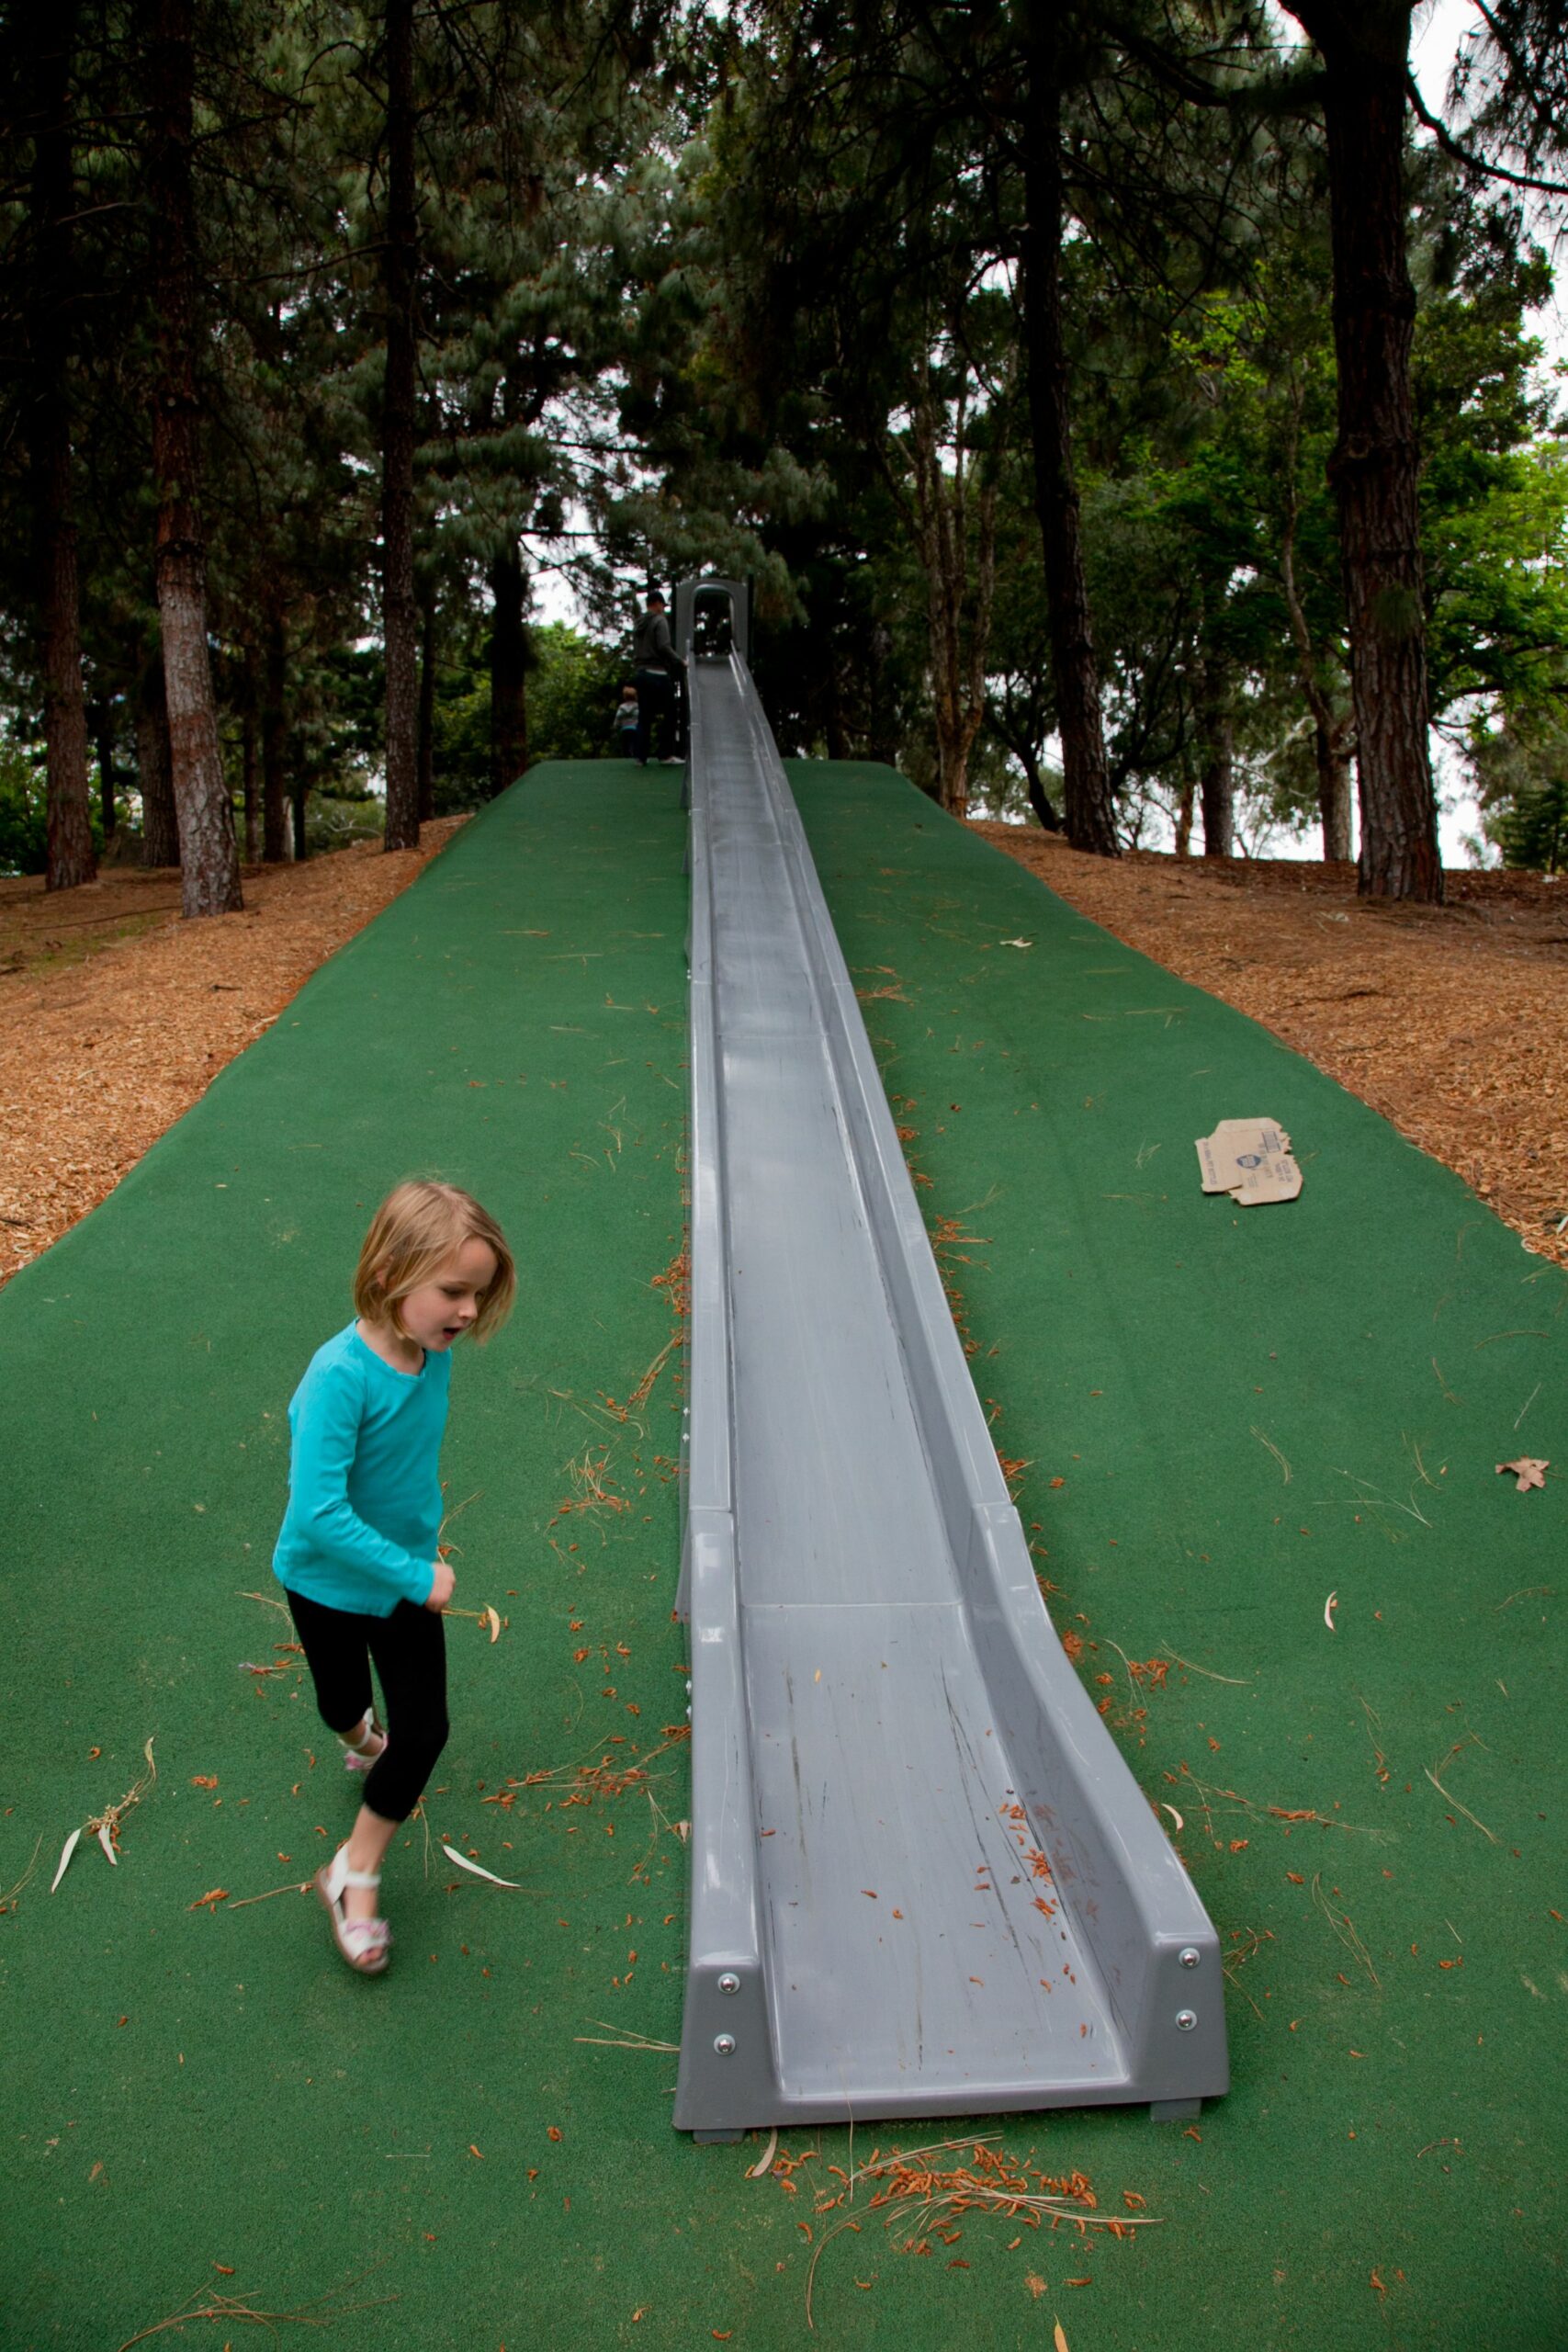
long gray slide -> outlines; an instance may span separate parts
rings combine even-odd
[[[1054,1634],[943,1293],[858,1006],[783,769],[746,665],[741,625],[732,652],[691,659],[691,1351],[681,1606],[690,1623],[694,1777],[688,1976],[674,2123],[707,2140],[760,2126],[1141,2101],[1173,2118],[1228,2087],[1220,1948],[1196,1892]]]

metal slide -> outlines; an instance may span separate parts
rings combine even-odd
[[[790,792],[744,660],[744,604],[737,593],[736,651],[691,661],[691,1375],[682,1610],[690,1618],[694,1775],[689,1966],[674,2122],[705,2140],[758,2126],[1136,2101],[1175,2117],[1228,2087],[1219,1944],[1196,1893],[1054,1635],[947,1306],[856,1001]]]

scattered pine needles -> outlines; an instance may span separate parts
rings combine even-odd
[[[204,2284],[194,2290],[177,2311],[125,2339],[117,2352],[131,2352],[131,2347],[169,2330],[178,2330],[196,2321],[238,2324],[254,2324],[273,2329],[286,2324],[322,2329],[353,2313],[383,2306],[400,2299],[395,2294],[351,2303],[337,2300],[362,2282],[356,2278],[297,2308],[278,2311],[260,2309],[244,2295],[213,2291]]]
[[[906,2231],[897,2250],[914,2256],[933,2255],[932,2238],[951,2246],[961,2235],[962,2218],[979,2213],[1034,2229],[1059,2229],[1065,2222],[1086,2237],[1091,2231],[1123,2239],[1142,2228],[1161,2225],[1159,2220],[1142,2211],[1142,2199],[1124,2191],[1125,2213],[1103,2213],[1089,2179],[1080,2170],[1057,2178],[1013,2159],[987,2139],[953,2139],[908,2151],[874,2151],[870,2160],[847,2171],[829,2166],[841,2185],[834,2193],[819,2193],[813,2210],[818,2216],[840,2215],[814,2244],[805,2290],[807,2327],[814,2329],[814,2291],[818,2267],[828,2245],[844,2232],[860,2232],[861,2222],[852,2211],[857,2189],[869,2184],[873,2192],[861,2210],[880,2217],[889,2233]],[[772,2171],[794,2193],[792,2176],[815,2150],[799,2158],[777,2157]],[[930,2161],[939,2154],[967,2149],[968,2163],[942,2168]],[[810,2237],[810,2223],[799,2226]]]

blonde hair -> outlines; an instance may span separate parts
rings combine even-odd
[[[472,1196],[450,1183],[412,1179],[398,1185],[378,1208],[360,1252],[352,1293],[356,1314],[368,1323],[387,1323],[402,1332],[400,1305],[404,1297],[434,1278],[469,1239],[482,1241],[493,1253],[497,1263],[494,1276],[480,1297],[471,1336],[481,1343],[505,1322],[517,1288],[514,1261],[497,1223]]]

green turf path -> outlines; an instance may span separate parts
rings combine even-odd
[[[412,2348],[785,2344],[802,2336],[808,2197],[744,2177],[756,2147],[696,2149],[669,2131],[673,2058],[576,2038],[679,2035],[685,1851],[666,1829],[689,1804],[680,1746],[615,1795],[573,1777],[608,1756],[625,1771],[680,1717],[674,1363],[629,1420],[615,1416],[671,1332],[664,1270],[680,1242],[685,897],[674,782],[608,763],[534,771],[317,978],[96,1214],[0,1294],[0,1489],[13,1566],[0,1894],[42,1839],[37,1875],[0,1927],[5,2135],[2,2346],[118,2347],[205,2284],[288,2312],[361,2277],[341,2300],[397,2298],[320,2339]],[[1522,1497],[1492,1466],[1519,1450],[1567,1460],[1568,1288],[1449,1176],[1265,1034],[1116,944],[880,769],[795,772],[835,920],[867,1005],[931,1212],[986,1239],[947,1253],[1004,1454],[1029,1459],[1021,1501],[1089,1677],[1145,1786],[1185,1815],[1179,1844],[1236,1962],[1228,1998],[1235,2089],[1189,2138],[1134,2111],[1010,2120],[1007,2144],[1165,2218],[1138,2243],[1079,2245],[971,2220],[956,2245],[905,2258],[868,2214],[818,2270],[818,2332],[837,2344],[1046,2345],[1057,2312],[1074,2352],[1303,2345],[1540,2352],[1563,2338],[1561,2047],[1567,2000],[1559,1680],[1563,1485]],[[266,1606],[290,1391],[314,1344],[346,1318],[345,1283],[369,1205],[400,1174],[434,1169],[480,1193],[519,1249],[520,1310],[492,1347],[459,1356],[445,1467],[462,1521],[459,1603],[506,1613],[502,1640],[452,1625],[454,1727],[430,1826],[534,1892],[503,1894],[395,1847],[387,1899],[399,1943],[385,1981],[353,1981],[304,1898],[232,1905],[315,1868],[355,1804]],[[1243,1213],[1199,1194],[1193,1136],[1251,1110],[1291,1127],[1308,1177],[1298,1204]],[[125,1825],[118,1871],[85,1840],[56,1895],[47,1886],[65,1830],[129,1788],[154,1733],[160,1781]],[[1134,1693],[1112,1642],[1139,1662],[1168,1649],[1211,1670]],[[154,2340],[245,2343],[234,2321]],[[795,2140],[842,2164],[847,2133]]]

